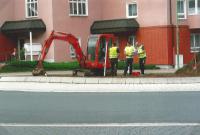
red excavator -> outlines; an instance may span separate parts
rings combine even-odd
[[[43,62],[54,39],[55,40],[60,40],[65,41],[71,45],[72,45],[75,51],[77,60],[81,68],[74,71],[73,73],[75,76],[80,69],[84,69],[95,75],[102,75],[105,68],[110,68],[110,64],[108,56],[108,49],[116,39],[114,35],[110,34],[91,35],[89,38],[87,48],[87,55],[84,55],[82,50],[80,46],[77,38],[71,34],[67,34],[62,32],[58,32],[52,31],[52,32],[49,37],[45,42],[44,46],[43,46],[37,67],[33,70],[32,74],[35,76],[41,75],[45,75],[46,72],[45,71],[43,67]]]

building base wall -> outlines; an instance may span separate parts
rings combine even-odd
[[[4,62],[9,60],[11,59],[11,55],[13,51],[16,46],[17,45],[13,42],[12,41],[12,40],[8,38],[1,33],[0,34],[0,62]]]

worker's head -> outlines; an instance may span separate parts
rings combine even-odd
[[[127,43],[128,46],[131,46],[131,42],[129,40]]]
[[[140,45],[139,44],[136,40],[135,45],[136,46]]]
[[[116,44],[114,41],[112,45],[113,46],[114,46],[115,48]]]

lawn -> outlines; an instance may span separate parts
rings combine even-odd
[[[37,63],[37,61],[13,61],[5,64],[0,70],[1,73],[12,72],[22,72],[31,71],[36,67]],[[79,67],[79,65],[77,61],[73,61],[75,62],[67,62],[55,63],[43,62],[44,69],[48,71],[52,71],[52,70],[56,71],[63,70],[71,70],[78,69]],[[125,64],[124,61],[120,61],[118,65],[118,69],[124,69]],[[145,65],[145,68],[148,69],[157,69],[159,68],[154,65]],[[138,64],[134,64],[134,69],[139,69],[139,65]]]

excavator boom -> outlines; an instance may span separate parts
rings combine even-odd
[[[71,34],[67,34],[65,33],[52,31],[52,32],[47,40],[46,40],[41,52],[41,54],[37,67],[33,70],[32,74],[35,76],[40,75],[44,75],[45,73],[44,69],[43,68],[43,62],[46,56],[53,41],[54,40],[59,40],[68,42],[71,46],[72,45],[76,53],[76,57],[78,61],[81,68],[85,68],[86,64],[86,56],[83,54],[82,49],[81,49],[77,38]]]

